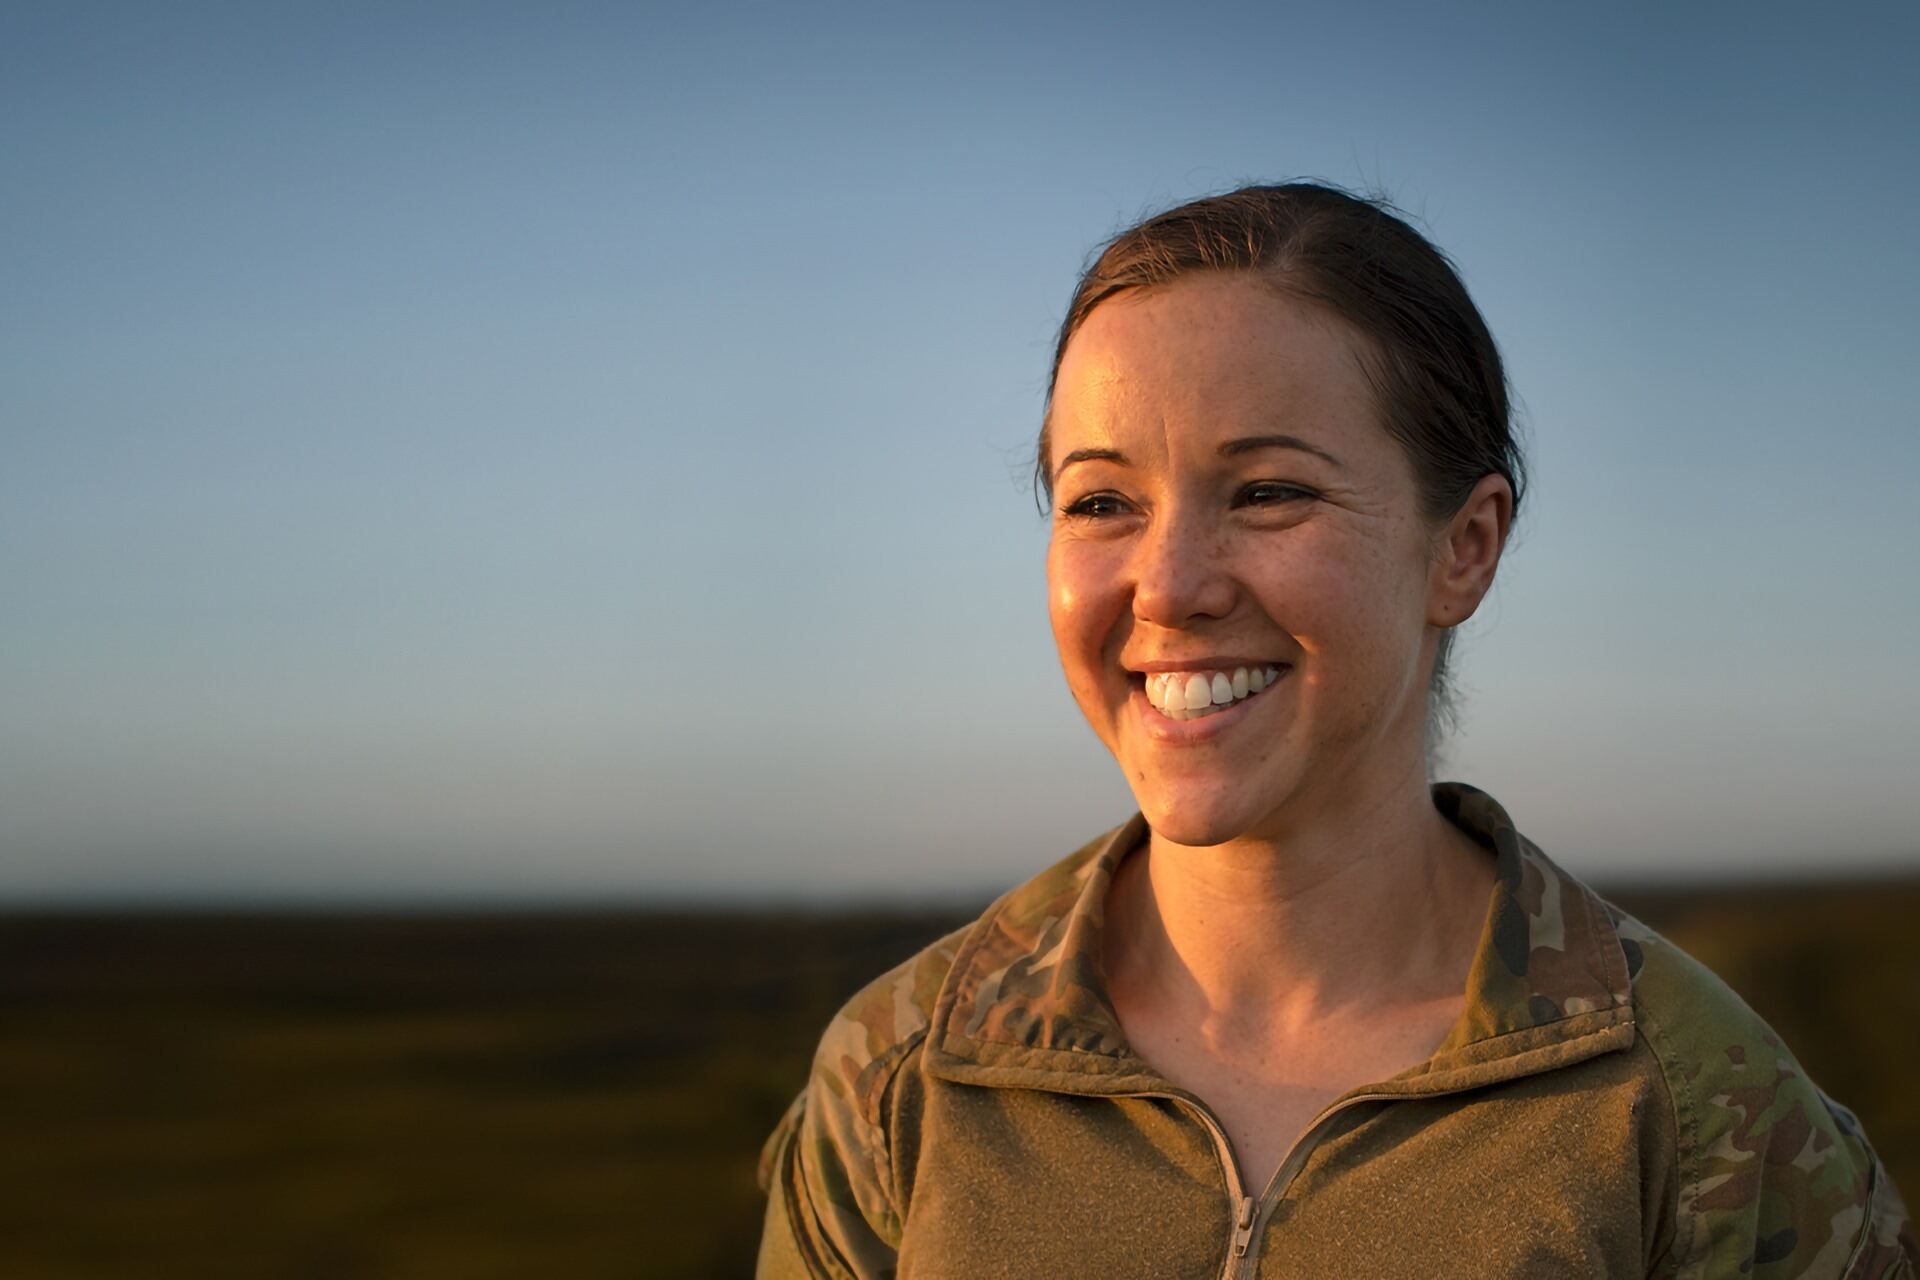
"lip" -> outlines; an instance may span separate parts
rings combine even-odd
[[[1270,657],[1222,656],[1213,655],[1169,660],[1158,660],[1140,663],[1121,662],[1122,667],[1134,674],[1151,674],[1175,671],[1221,670],[1232,671],[1235,667],[1273,666],[1286,667],[1290,665]]]
[[[1147,699],[1143,688],[1134,687],[1129,694],[1129,703],[1143,732],[1150,740],[1172,746],[1195,746],[1210,742],[1233,729],[1265,698],[1267,693],[1286,681],[1293,669],[1291,664],[1266,664],[1280,666],[1280,677],[1258,695],[1233,704],[1225,710],[1198,719],[1177,721],[1164,716]],[[1149,672],[1156,670],[1190,670],[1196,668],[1171,664],[1140,669]]]

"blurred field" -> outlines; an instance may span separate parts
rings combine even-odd
[[[12,1277],[723,1277],[749,1274],[762,1211],[753,1171],[758,1146],[802,1081],[812,1045],[831,1010],[861,983],[974,912],[814,915],[608,913],[481,916],[16,916],[0,919],[0,1092],[11,1114],[0,1172],[0,1275]],[[1920,880],[1886,884],[1612,895],[1718,970],[1787,1037],[1817,1082],[1856,1109],[1908,1195],[1920,1188],[1920,1100],[1913,1089],[1920,1039]]]

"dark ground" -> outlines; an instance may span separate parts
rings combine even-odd
[[[43,1277],[717,1277],[749,1274],[762,1210],[753,1172],[757,1148],[803,1080],[812,1046],[833,1008],[859,985],[974,912],[793,915],[621,913],[477,916],[173,915],[0,916],[0,1093],[9,1115],[0,1167],[0,1277]],[[1612,895],[1721,973],[1787,1038],[1816,1082],[1855,1109],[1908,1195],[1920,1189],[1920,880],[1895,883]]]

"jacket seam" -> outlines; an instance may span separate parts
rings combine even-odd
[[[1672,1064],[1673,1054],[1664,1030],[1643,1004],[1635,1002],[1636,1023],[1659,1065],[1659,1077],[1674,1116],[1676,1139],[1676,1164],[1680,1167],[1673,1198],[1674,1212],[1674,1229],[1665,1260],[1671,1264],[1673,1274],[1678,1275],[1693,1261],[1697,1235],[1692,1215],[1684,1210],[1690,1188],[1697,1191],[1700,1180],[1696,1158],[1699,1144],[1697,1115],[1691,1092],[1676,1085]]]
[[[1008,895],[1001,896],[979,919],[946,936],[962,935],[942,975],[940,987],[922,1023],[869,1059],[852,1081],[854,1114],[867,1132],[867,1141],[862,1143],[867,1170],[882,1193],[890,1231],[875,1233],[893,1237],[890,1246],[895,1248],[904,1230],[904,1207],[893,1169],[891,1134],[885,1121],[886,1099],[906,1059],[928,1036],[934,1022],[942,1017],[942,1006],[959,972],[961,961],[978,940],[981,925],[996,913]],[[908,961],[905,967],[919,964],[924,958],[924,953]],[[901,974],[898,981],[909,981],[909,974]]]
[[[1600,908],[1595,895],[1577,882],[1569,881],[1579,889],[1588,937],[1593,971],[1601,977],[1603,984],[1617,1007],[1622,986],[1631,986],[1626,980],[1624,954],[1619,944],[1618,935],[1610,920],[1603,922],[1604,913]]]
[[[1862,1257],[1872,1237],[1874,1225],[1878,1176],[1877,1160],[1869,1160],[1867,1185],[1864,1209],[1859,1231],[1841,1272],[1841,1280],[1853,1280],[1858,1270]]]
[[[886,1098],[909,1054],[926,1038],[929,1028],[921,1026],[874,1061],[879,1068],[861,1100],[862,1116],[878,1139],[870,1144],[869,1161],[877,1185],[885,1189],[893,1234],[897,1237],[903,1232],[905,1213],[895,1176],[891,1150],[891,1134],[884,1118]]]
[[[789,1229],[793,1235],[797,1250],[810,1273],[826,1280],[855,1280],[852,1268],[840,1255],[832,1241],[811,1227],[820,1220],[805,1178],[799,1169],[800,1127],[796,1126],[787,1141],[781,1169],[781,1181],[787,1191],[783,1197]]]
[[[1842,1270],[1842,1280],[1852,1280],[1857,1275],[1865,1275],[1860,1269],[1875,1235],[1878,1219],[1880,1182],[1883,1170],[1877,1155],[1863,1137],[1859,1139],[1867,1157],[1868,1175],[1862,1223],[1852,1249]],[[1885,1273],[1890,1277],[1899,1276],[1898,1270]]]

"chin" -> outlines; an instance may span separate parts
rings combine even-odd
[[[1252,830],[1265,812],[1253,812],[1253,806],[1227,796],[1201,797],[1135,796],[1149,826],[1156,835],[1175,844],[1191,847],[1210,847],[1236,839]]]

